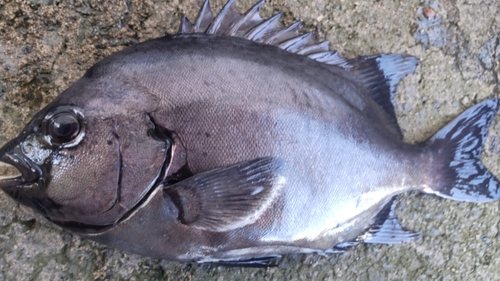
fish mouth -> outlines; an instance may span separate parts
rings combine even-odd
[[[8,164],[5,162],[0,162],[0,188],[3,186],[17,186],[20,184],[24,183],[22,175],[19,170],[12,165]]]
[[[33,183],[37,183],[42,176],[42,172],[39,166],[26,157],[22,152],[18,145],[10,150],[11,151],[0,150],[0,189],[2,189],[10,195],[14,195],[11,193],[18,188],[26,187]]]

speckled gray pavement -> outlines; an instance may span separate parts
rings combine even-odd
[[[0,280],[306,280],[500,280],[499,203],[477,204],[449,201],[432,196],[414,193],[401,196],[397,214],[405,227],[421,232],[421,237],[413,242],[399,245],[361,245],[342,255],[294,255],[283,257],[279,267],[266,269],[242,268],[228,268],[206,265],[193,265],[152,259],[127,253],[84,240],[51,224],[41,217],[18,205],[1,193],[0,198]],[[500,4],[494,0],[476,1],[444,1],[389,0],[373,1],[311,0],[291,1],[274,0],[265,4],[262,14],[268,16],[280,10],[284,11],[286,24],[297,18],[303,19],[307,30],[317,30],[318,38],[331,40],[331,47],[347,57],[383,53],[407,53],[420,57],[420,64],[415,73],[404,80],[396,97],[396,111],[407,142],[419,142],[429,137],[448,121],[470,106],[486,98],[496,96],[499,90],[500,30]],[[194,18],[203,0],[66,0],[0,0],[0,146],[16,135],[22,127],[38,110],[79,77],[98,60],[129,45],[176,31],[182,12]],[[500,125],[497,118],[487,141],[483,158],[496,175],[500,175]],[[240,0],[238,4],[242,10],[251,7],[253,0]],[[212,2],[213,9],[219,11],[225,0]]]

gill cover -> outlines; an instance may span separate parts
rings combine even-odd
[[[26,127],[23,134],[0,150],[0,160],[16,167],[22,173],[20,177],[0,180],[0,185],[10,196],[24,204],[37,209],[49,219],[62,225],[80,225],[105,226],[114,224],[138,203],[161,179],[169,159],[170,140],[165,137],[159,138],[154,134],[156,126],[147,114],[136,114],[128,116],[117,116],[113,118],[103,118],[76,106],[51,104],[37,115]]]

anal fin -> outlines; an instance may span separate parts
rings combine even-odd
[[[326,253],[331,254],[340,254],[344,253],[354,246],[356,246],[362,242],[355,240],[357,241],[350,241],[344,242],[337,244],[331,249],[327,250]]]
[[[276,267],[278,266],[277,261],[282,256],[278,255],[273,255],[275,256],[269,256],[256,258],[237,260],[222,260],[215,262],[210,262],[213,264],[218,266],[233,267],[244,267],[261,268]]]
[[[420,233],[410,231],[403,228],[398,220],[396,216],[395,210],[397,203],[396,196],[390,200],[378,214],[374,225],[363,235],[359,238],[365,243],[382,244],[398,244],[412,240],[420,236]]]

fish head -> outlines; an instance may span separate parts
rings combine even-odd
[[[0,161],[16,168],[20,176],[0,178],[0,188],[17,201],[38,211],[50,220],[63,226],[100,227],[113,225],[134,208],[161,179],[168,163],[170,142],[165,132],[158,129],[148,112],[154,110],[154,102],[130,84],[100,75],[92,77],[86,75],[67,89],[52,102],[34,116],[18,136],[0,148]]]

